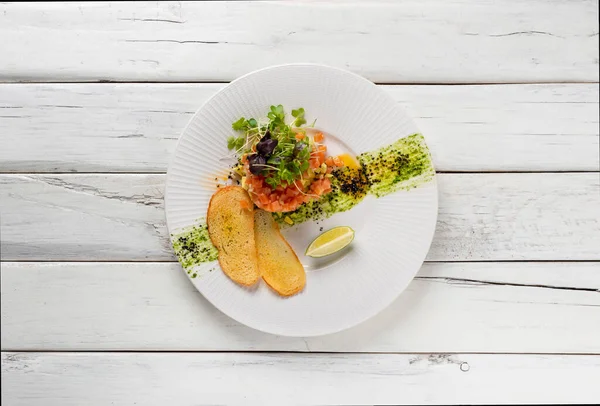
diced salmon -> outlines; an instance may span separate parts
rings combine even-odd
[[[295,181],[289,184],[283,183],[274,188],[267,183],[265,177],[261,175],[253,175],[249,170],[247,161],[245,165],[246,173],[246,182],[251,198],[255,205],[264,210],[271,212],[287,212],[296,210],[299,206],[331,191],[331,180],[326,177],[324,173],[319,173],[315,178],[315,174],[310,170],[302,174],[302,178]],[[326,156],[326,146],[314,146],[309,163],[311,169],[322,169],[326,166],[326,172],[331,173],[338,163],[335,158]],[[303,180],[307,179],[312,180],[308,188],[304,186]]]
[[[271,213],[272,212],[278,212],[282,211],[283,207],[278,201],[276,201],[270,204]]]
[[[323,152],[318,152],[316,156],[318,160],[319,164],[319,167],[325,160],[325,153]]]
[[[295,197],[299,193],[298,190],[295,190],[291,188],[287,188],[285,195],[287,198],[291,198]]]
[[[321,195],[327,193],[332,190],[331,189],[331,183],[329,179],[330,178],[322,178],[324,179],[315,180],[311,185],[311,192],[312,192],[320,196]]]
[[[269,204],[270,201],[268,196],[264,194],[260,194],[258,197],[261,204],[265,205]]]

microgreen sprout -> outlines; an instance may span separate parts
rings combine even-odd
[[[312,149],[310,137],[296,137],[297,134],[302,134],[302,127],[306,122],[304,108],[293,109],[291,113],[293,121],[286,124],[286,114],[282,105],[270,106],[266,120],[242,117],[232,123],[232,129],[243,135],[229,137],[227,141],[228,149],[233,150],[240,155],[247,155],[252,174],[260,174],[264,176],[267,184],[274,188],[282,184],[289,185],[302,178],[302,173],[309,169]]]

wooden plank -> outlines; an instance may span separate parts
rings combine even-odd
[[[42,84],[22,85],[0,84],[0,133],[4,142],[0,152],[0,172],[165,172],[179,135],[196,109],[224,85],[220,84]],[[598,84],[548,84],[543,85],[455,86],[382,86],[413,117],[426,136],[438,171],[598,171],[599,132]]]
[[[296,404],[467,404],[596,403],[600,397],[600,357],[587,355],[571,356],[562,355],[434,354],[339,354],[225,354],[69,353],[2,353],[3,401],[12,406],[127,405],[174,405],[255,404],[267,405]]]
[[[3,175],[0,180],[3,211],[0,223],[2,230],[2,260],[18,259],[31,260],[107,260],[112,258],[120,260],[174,260],[165,224],[163,201],[164,175],[149,175],[37,176],[17,176]]]
[[[425,2],[413,0],[402,2],[157,2],[99,2],[18,4],[4,3],[0,5],[0,55],[0,81],[228,81],[255,69],[270,65],[302,61],[317,62],[350,69],[376,82],[397,83],[495,83],[598,81],[598,1],[557,2],[544,0],[521,2],[508,0],[489,2],[432,0]]]
[[[150,260],[155,261],[174,260],[165,224],[163,203],[164,175],[0,175],[0,199],[3,209],[0,225],[2,229],[2,259],[6,261],[17,260],[43,261],[47,260],[124,261]],[[440,209],[436,234],[427,258],[431,261],[513,260],[600,260],[600,221],[597,214],[600,201],[598,173],[551,174],[443,174],[438,176]]]
[[[410,286],[391,306],[369,321],[343,332],[323,337],[299,338],[280,337],[255,331],[230,319],[215,308],[198,293],[176,263],[2,263],[2,350],[16,351],[77,350],[246,351],[389,352],[419,352],[600,353],[600,271],[600,262],[582,263],[426,263]]]

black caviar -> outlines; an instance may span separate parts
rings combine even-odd
[[[334,182],[339,188],[342,193],[350,195],[355,198],[362,198],[368,192],[369,186],[369,180],[367,171],[365,167],[353,168],[343,167],[333,172]]]

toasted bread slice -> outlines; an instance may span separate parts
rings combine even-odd
[[[207,214],[207,222],[209,235],[213,244],[217,249],[219,254],[218,258],[220,266],[226,275],[239,284],[250,286],[256,283],[260,278],[254,234],[254,206],[248,194],[241,186],[230,186],[221,189],[213,195],[210,201]]]
[[[293,250],[281,234],[278,226],[272,217],[271,213],[261,210],[255,210],[254,215],[256,248],[258,253],[258,266],[261,274],[265,282],[273,289],[282,296],[290,296],[299,292],[304,288],[306,281],[306,275],[303,266]]]

